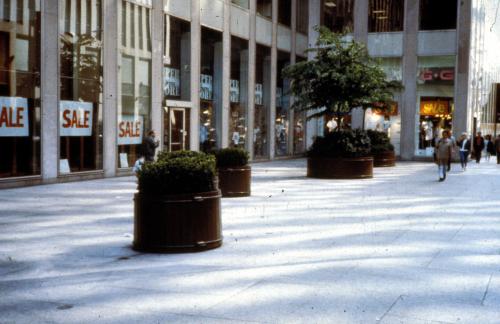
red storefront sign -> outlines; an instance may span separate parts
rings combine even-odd
[[[422,68],[419,74],[419,78],[418,78],[421,83],[432,84],[446,84],[450,85],[453,84],[455,73],[453,66],[448,68]]]

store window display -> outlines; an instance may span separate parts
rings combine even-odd
[[[229,134],[229,147],[236,147],[245,148],[247,129],[247,120],[246,120],[248,96],[248,41],[233,36],[231,40],[231,69],[230,92]]]
[[[290,65],[290,54],[285,52],[280,51],[278,52],[277,73],[276,102],[275,133],[275,152],[276,156],[284,156],[288,154],[288,136],[290,129],[290,103],[289,88],[290,84],[289,80],[283,77],[283,69]]]
[[[354,0],[322,0],[322,9],[323,15],[322,20],[322,24],[334,32],[352,32],[354,29]]]
[[[295,110],[293,113],[293,154],[296,155],[303,154],[306,149],[305,139],[306,117],[306,113],[304,112]],[[296,63],[307,61],[307,58],[299,56],[296,56]]]
[[[271,69],[271,48],[264,46],[258,44],[256,50],[255,98],[253,138],[254,154],[254,159],[264,159],[269,157],[269,152],[268,129],[270,115],[269,112],[270,105]]]
[[[61,1],[60,13],[62,16],[60,20],[60,82],[59,123],[60,151],[59,174],[102,169],[102,142],[103,138],[102,129],[102,32],[101,23],[102,9],[100,1],[83,3],[79,6],[74,7],[74,0]]]
[[[40,22],[41,16],[40,1],[28,1],[26,8],[24,3],[19,1],[12,2],[9,6],[17,6],[3,11],[4,15],[0,15],[0,178],[40,175],[40,120],[42,111],[40,96]],[[24,15],[15,15],[24,9]]]

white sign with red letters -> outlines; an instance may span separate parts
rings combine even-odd
[[[71,136],[84,137],[92,135],[93,108],[93,104],[89,102],[69,101],[60,101],[59,109],[60,107],[60,136]]]
[[[127,145],[142,144],[144,124],[144,118],[140,115],[136,116],[132,115],[123,115],[119,117],[118,124],[118,145]]]
[[[19,97],[0,97],[0,137],[25,137],[29,136],[29,128],[28,105],[27,99]]]

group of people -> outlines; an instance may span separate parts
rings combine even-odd
[[[442,133],[442,138],[436,143],[435,150],[435,156],[438,167],[439,181],[444,181],[446,178],[446,172],[450,170],[453,153],[458,149],[462,171],[466,170],[469,157],[472,147],[475,157],[476,163],[480,163],[483,150],[485,150],[485,158],[488,162],[493,154],[497,156],[497,164],[500,164],[500,134],[493,142],[492,135],[487,135],[484,139],[479,131],[472,141],[468,138],[468,134],[465,132],[460,136],[458,140],[455,140],[449,130],[444,130]]]

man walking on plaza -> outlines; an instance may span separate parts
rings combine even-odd
[[[156,149],[159,145],[159,141],[155,139],[156,134],[154,130],[150,130],[144,140],[143,145],[143,154],[146,162],[150,162],[154,161],[155,153]]]
[[[476,161],[476,163],[480,163],[482,151],[484,149],[485,145],[484,138],[480,135],[483,135],[479,131],[474,139],[473,145]]]
[[[497,160],[497,164],[500,164],[500,134],[499,134],[496,139],[495,141],[495,145]]]
[[[444,130],[442,133],[442,138],[438,142],[435,149],[438,166],[439,180],[440,182],[446,180],[446,172],[448,164],[451,158],[452,150],[452,144],[450,138],[450,134],[449,130]]]

